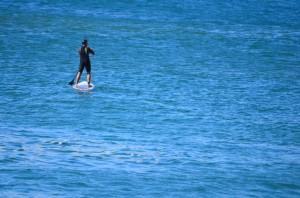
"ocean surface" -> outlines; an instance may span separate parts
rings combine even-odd
[[[124,0],[120,1],[104,0],[99,1],[59,0],[0,0],[0,198],[29,197],[147,197],[300,197],[300,1],[296,0],[243,0],[169,0]],[[78,50],[84,37],[89,40],[89,45],[96,53],[92,58],[92,80],[96,87],[91,92],[79,92],[66,84],[74,77],[79,61]]]

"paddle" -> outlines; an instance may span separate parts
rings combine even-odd
[[[73,85],[78,72],[77,71],[74,77],[68,84],[72,86]]]

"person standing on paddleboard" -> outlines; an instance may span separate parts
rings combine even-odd
[[[80,80],[80,78],[84,68],[86,69],[87,73],[87,78],[88,86],[91,87],[90,82],[91,84],[91,64],[89,56],[90,53],[94,55],[95,54],[93,50],[89,47],[88,46],[88,42],[85,38],[85,40],[83,40],[81,47],[78,52],[79,52],[80,60],[79,68],[77,73],[75,79],[74,79],[68,84],[73,85],[75,80],[75,84],[78,84]]]

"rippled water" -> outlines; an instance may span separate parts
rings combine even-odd
[[[300,197],[300,125],[300,82],[300,28],[299,17],[300,3],[296,1],[203,1],[103,1],[19,1],[5,0],[0,2],[0,102],[0,197]],[[93,91],[85,93],[74,90],[67,84],[73,77],[78,65],[77,51],[83,38],[87,38],[97,55],[91,57],[93,82],[97,86]]]

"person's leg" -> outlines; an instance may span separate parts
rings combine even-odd
[[[84,64],[82,63],[80,63],[78,72],[77,73],[75,80],[75,84],[78,84],[80,80],[80,78],[84,68]]]
[[[89,63],[86,65],[87,77],[88,86],[91,87],[90,82],[91,84],[91,64]]]
[[[91,74],[89,72],[87,75],[87,80],[89,87],[91,87],[90,82],[91,84]]]
[[[75,83],[76,84],[78,84],[80,80],[81,74],[83,72],[78,71],[76,76]]]

